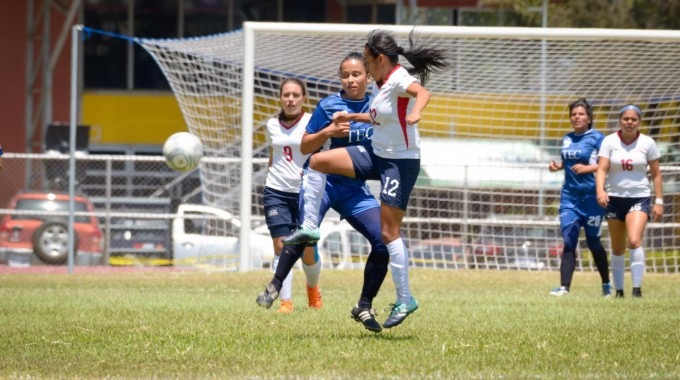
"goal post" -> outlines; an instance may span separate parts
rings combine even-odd
[[[419,126],[423,148],[421,173],[404,220],[404,236],[413,246],[428,247],[417,262],[434,265],[439,259],[446,263],[453,256],[434,252],[450,244],[461,246],[463,265],[477,267],[508,267],[523,252],[545,268],[556,269],[553,247],[530,248],[519,246],[541,233],[546,244],[560,242],[556,213],[563,173],[549,173],[546,166],[551,159],[559,159],[560,138],[570,130],[567,103],[584,96],[595,106],[594,126],[607,135],[617,129],[618,110],[627,103],[637,103],[643,110],[643,132],[652,136],[669,155],[680,148],[680,31],[648,30],[466,27],[369,25],[245,22],[242,30],[197,38],[173,39],[135,39],[157,61],[175,94],[189,129],[204,141],[207,159],[200,164],[204,202],[238,215],[245,227],[264,220],[261,192],[267,168],[266,120],[278,113],[278,86],[283,78],[293,76],[307,81],[309,97],[305,110],[311,112],[316,102],[340,89],[337,72],[341,59],[352,51],[362,51],[367,33],[379,27],[392,31],[405,49],[412,29],[417,42],[426,38],[448,52],[449,68],[432,76],[426,86],[433,95]],[[650,225],[645,240],[677,264],[680,260],[680,218],[678,214],[678,161],[662,161],[662,171],[668,181],[665,223]],[[241,270],[248,270],[249,228],[241,228]],[[502,235],[494,255],[486,255],[483,239]],[[593,270],[590,263],[581,269]]]

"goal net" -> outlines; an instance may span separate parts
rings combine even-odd
[[[648,226],[644,242],[649,254],[648,267],[655,271],[675,271],[680,263],[680,219],[678,215],[680,128],[680,33],[667,31],[503,28],[433,27],[417,26],[414,34],[417,41],[426,38],[448,52],[450,68],[432,75],[427,86],[433,95],[419,126],[422,139],[422,171],[405,217],[403,233],[411,249],[411,265],[441,268],[489,268],[558,269],[561,244],[557,215],[563,173],[548,173],[548,161],[558,160],[561,137],[570,131],[567,103],[585,96],[594,107],[594,126],[605,134],[616,132],[618,111],[626,103],[636,103],[644,110],[642,131],[656,139],[663,154],[662,162],[666,199],[664,222]],[[304,78],[309,88],[309,113],[320,99],[339,90],[338,68],[342,57],[353,51],[362,51],[367,33],[378,26],[247,22],[241,31],[198,38],[166,40],[141,39],[137,41],[154,57],[170,83],[190,131],[203,139],[207,158],[200,165],[204,203],[238,214],[245,227],[263,222],[262,189],[267,168],[266,120],[279,111],[278,88],[283,77]],[[363,241],[350,231],[328,233],[320,248],[336,267],[361,266],[369,252]],[[395,33],[401,46],[407,47],[410,26],[383,26]],[[591,257],[584,246],[577,267],[582,270],[593,270]],[[247,256],[248,241],[240,247]],[[608,240],[605,226],[603,242]]]

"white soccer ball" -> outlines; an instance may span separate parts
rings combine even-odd
[[[165,142],[163,146],[163,153],[167,166],[176,171],[183,172],[188,172],[193,170],[198,166],[199,162],[203,156],[204,151],[202,143],[198,137],[188,132],[179,132],[170,136]]]

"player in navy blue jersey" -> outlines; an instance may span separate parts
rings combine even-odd
[[[569,293],[576,262],[576,252],[578,244],[578,239],[581,227],[585,230],[587,245],[593,257],[602,281],[602,294],[606,297],[611,296],[611,288],[606,251],[601,243],[601,226],[604,219],[604,209],[598,204],[595,189],[595,173],[597,169],[598,152],[604,136],[593,128],[593,114],[591,105],[584,99],[579,99],[569,105],[570,119],[573,131],[563,137],[561,152],[562,162],[551,161],[548,168],[552,172],[560,170],[565,170],[565,178],[562,188],[559,212],[560,216],[560,226],[564,244],[560,268],[561,286],[552,290],[550,294],[556,296],[563,296]]]
[[[319,222],[330,208],[334,209],[370,242],[372,248],[365,266],[363,288],[358,302],[351,312],[353,318],[364,325],[370,331],[379,332],[383,328],[376,320],[372,302],[377,294],[388,271],[389,259],[388,249],[382,241],[380,225],[380,205],[372,195],[365,181],[338,175],[331,175],[326,178],[325,184],[315,196],[321,199],[317,208],[311,208],[306,203],[302,208],[301,213],[308,213],[310,217]],[[321,100],[315,109],[303,135],[300,150],[302,154],[310,154],[323,150],[369,143],[372,132],[371,124],[359,122],[343,123],[333,123],[332,116],[338,112],[357,113],[368,112],[370,98],[366,93],[368,82],[368,76],[363,56],[359,52],[350,54],[342,60],[339,71],[342,86],[342,90]],[[263,293],[258,297],[257,302],[262,306],[270,305],[280,288],[280,284],[302,253],[305,244],[285,246],[274,277]],[[323,179],[307,168],[304,173],[302,192],[309,188],[315,190]],[[316,186],[309,186],[312,181]]]

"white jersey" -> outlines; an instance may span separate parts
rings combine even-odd
[[[418,80],[412,76],[402,66],[398,65],[389,73],[387,78],[381,86],[373,83],[372,100],[369,111],[373,126],[372,145],[375,155],[385,158],[404,159],[420,159],[420,143],[417,125],[408,125],[405,119],[412,109],[415,102],[415,98],[406,93],[406,89]]]
[[[278,117],[270,119],[267,123],[267,137],[272,149],[272,163],[268,170],[265,186],[279,191],[295,193],[299,193],[303,166],[309,156],[300,152],[301,141],[307,125],[311,117],[310,113],[304,113],[301,117],[290,125],[286,125],[281,123]]]
[[[610,159],[610,166],[607,177],[605,187],[608,195],[626,198],[648,197],[651,193],[649,180],[647,174],[648,161],[658,160],[660,156],[654,140],[647,135],[641,134],[630,144],[623,143],[618,132],[604,137],[598,156]]]

